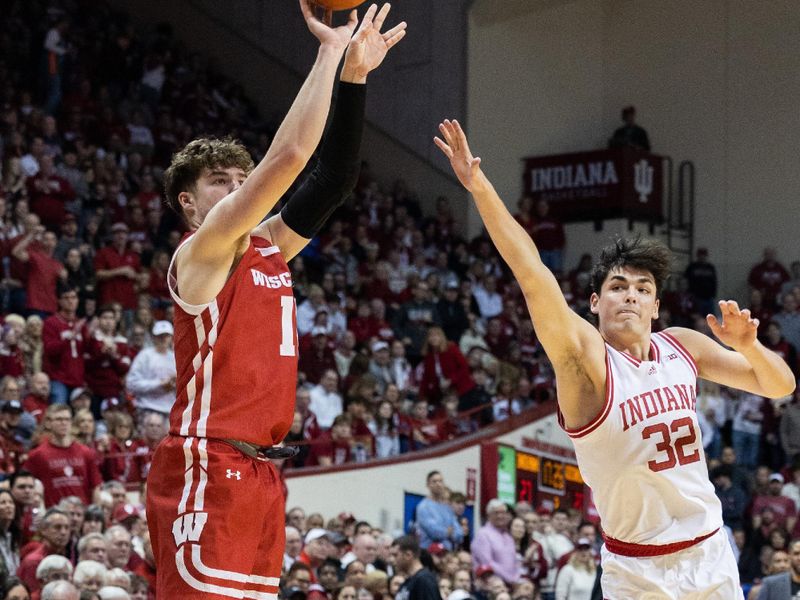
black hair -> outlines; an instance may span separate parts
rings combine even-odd
[[[593,291],[600,295],[602,286],[611,271],[627,267],[649,272],[653,276],[656,288],[656,297],[659,297],[665,283],[669,276],[672,259],[671,251],[661,242],[637,236],[633,238],[617,238],[613,244],[603,248],[599,261],[594,265],[591,278]]]
[[[393,541],[392,546],[398,547],[398,550],[402,552],[407,551],[411,552],[414,557],[419,558],[421,553],[419,542],[417,537],[412,535],[405,535],[400,537],[399,537]]]

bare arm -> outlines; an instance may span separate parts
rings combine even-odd
[[[244,239],[273,207],[297,177],[315,150],[321,137],[329,111],[332,87],[339,62],[357,22],[354,11],[347,26],[332,29],[322,24],[313,14],[307,0],[299,0],[309,28],[321,42],[315,63],[279,129],[265,157],[241,185],[212,208],[195,234],[179,255],[179,288],[182,298],[193,305],[207,302],[217,294],[224,284],[238,249]]]
[[[583,376],[584,382],[600,392],[605,388],[605,370],[603,365],[604,349],[602,338],[594,328],[570,309],[554,276],[542,262],[534,242],[510,213],[488,179],[480,168],[480,159],[472,156],[464,133],[457,121],[446,121],[439,127],[446,141],[436,138],[435,143],[450,160],[454,171],[465,188],[472,193],[477,207],[488,232],[501,255],[511,269],[523,292],[538,337],[558,373]],[[575,416],[574,412],[582,412],[577,400],[560,394],[559,400],[566,417]],[[571,420],[578,421],[584,420],[579,417]]]
[[[751,318],[749,310],[740,310],[736,302],[722,300],[719,304],[723,319],[721,323],[711,314],[706,319],[716,337],[732,350],[723,347],[710,338],[696,331],[680,328],[671,328],[667,331],[676,337],[693,356],[697,364],[700,377],[728,386],[771,398],[777,398],[791,394],[796,384],[791,369],[780,356],[764,347],[756,338],[758,320]]]
[[[406,23],[402,22],[381,34],[381,29],[391,7],[387,2],[378,10],[374,3],[366,12],[358,30],[349,43],[340,77],[339,95],[329,129],[325,136],[316,167],[289,201],[281,213],[272,217],[260,225],[253,233],[271,239],[279,248],[287,262],[302,250],[328,218],[352,191],[357,181],[360,164],[359,157],[364,117],[365,89],[368,74],[382,63],[389,50],[405,36]]]

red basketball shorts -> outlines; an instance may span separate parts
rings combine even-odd
[[[225,442],[200,438],[187,438],[170,435],[156,449],[147,483],[147,518],[157,569],[157,595],[158,599],[244,598],[260,600],[276,600],[285,542],[283,488],[276,469],[271,463],[250,458]]]

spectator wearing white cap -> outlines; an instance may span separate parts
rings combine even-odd
[[[302,563],[307,565],[312,569],[313,583],[316,583],[317,569],[330,557],[334,556],[336,552],[335,546],[333,545],[331,533],[324,529],[320,528],[312,528],[306,533],[304,541],[305,545],[302,551],[297,557],[296,562]]]
[[[127,390],[136,397],[137,411],[153,411],[167,416],[175,401],[176,393],[176,370],[173,346],[173,325],[167,321],[155,321],[152,330],[154,345],[139,352],[134,359],[126,379]]]
[[[781,494],[785,481],[782,474],[775,472],[770,475],[766,494],[756,495],[752,503],[753,529],[756,530],[762,526],[762,514],[765,509],[770,509],[774,515],[774,526],[789,532],[793,532],[797,517],[797,509],[791,499]]]
[[[392,360],[388,343],[382,340],[378,340],[373,343],[371,347],[372,356],[368,368],[369,373],[375,377],[377,384],[377,391],[382,397],[389,384],[396,383],[392,366]]]

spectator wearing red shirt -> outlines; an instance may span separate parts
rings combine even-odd
[[[54,258],[54,253],[57,243],[57,236],[51,231],[46,231],[40,224],[27,232],[25,236],[13,247],[12,254],[17,260],[28,264],[28,272],[26,284],[26,307],[29,312],[37,314],[44,318],[57,311],[58,305],[56,291],[56,286],[59,279],[66,280],[68,274],[63,264]]]
[[[42,337],[44,346],[43,359],[43,369],[51,378],[51,397],[53,402],[67,404],[71,390],[85,385],[85,371],[84,350],[89,336],[84,319],[78,319],[76,314],[79,302],[79,296],[76,288],[64,284],[59,291],[58,312],[44,321]]]
[[[765,305],[769,308],[774,308],[779,293],[783,284],[790,279],[790,275],[783,265],[777,261],[777,251],[773,248],[765,248],[762,261],[754,266],[751,270],[748,279],[748,284],[753,288],[762,292]]]
[[[75,195],[71,185],[67,180],[57,175],[55,171],[52,156],[44,154],[39,161],[40,169],[35,176],[28,179],[27,184],[31,211],[37,214],[48,229],[57,229],[63,221],[65,214],[65,203],[72,201]]]
[[[758,495],[754,498],[751,511],[753,515],[753,530],[758,530],[762,525],[762,512],[767,508],[771,510],[774,515],[774,525],[786,531],[793,531],[797,518],[797,510],[793,500],[781,494],[784,483],[784,477],[779,473],[772,473],[769,478],[767,493]]]
[[[108,424],[110,436],[107,449],[102,460],[101,471],[105,480],[116,480],[124,484],[127,490],[138,491],[143,478],[143,473],[145,462],[143,455],[138,450],[147,445],[141,440],[131,438],[134,431],[132,418],[129,414],[116,412]]]
[[[18,329],[11,324],[7,324],[2,327],[2,341],[0,344],[0,376],[10,376],[17,378],[24,376],[25,370],[25,358],[24,353],[19,344],[19,336]]]
[[[400,416],[401,451],[407,451],[423,449],[433,445],[441,441],[440,435],[447,431],[440,428],[440,424],[429,418],[429,402],[423,398],[419,398],[414,403],[410,414]]]
[[[113,307],[105,306],[98,311],[97,318],[97,327],[86,342],[84,356],[85,361],[86,383],[99,400],[111,397],[119,397],[123,391],[123,384],[122,379],[130,368],[133,354],[127,343],[127,339],[123,336],[116,334],[117,320]]]
[[[94,262],[98,284],[98,304],[102,306],[118,301],[130,316],[137,307],[137,299],[136,286],[140,279],[141,266],[139,256],[127,247],[128,237],[128,227],[125,223],[117,222],[112,227],[112,244],[97,251]]]
[[[539,200],[536,205],[536,214],[531,232],[531,236],[540,252],[543,263],[554,273],[561,273],[563,264],[563,252],[565,245],[565,236],[562,223],[549,215],[549,204],[544,200]]]
[[[157,250],[154,254],[151,263],[148,286],[147,290],[151,298],[151,305],[156,319],[163,319],[165,310],[172,305],[172,300],[167,283],[167,271],[169,267],[170,257],[164,250]]]
[[[320,435],[312,445],[305,466],[325,466],[338,465],[357,461],[357,454],[351,428],[352,424],[350,416],[346,414],[341,414],[334,419],[330,432]]]
[[[51,508],[45,514],[39,526],[39,532],[42,542],[38,547],[28,553],[22,560],[17,572],[18,577],[26,584],[31,592],[36,594],[40,589],[40,583],[36,576],[36,570],[39,564],[46,556],[55,555],[64,555],[69,541],[71,532],[69,516],[64,512],[55,508]]]
[[[797,349],[783,337],[782,331],[780,326],[777,322],[773,321],[767,325],[763,342],[766,347],[780,356],[790,367],[796,378],[800,375],[800,364],[798,361]]]
[[[334,356],[329,344],[329,339],[325,328],[321,326],[315,326],[311,332],[311,343],[304,349],[301,344],[300,359],[302,365],[301,369],[306,377],[306,381],[315,384],[319,383],[322,377],[327,370],[332,370],[336,371],[336,364]]]
[[[0,469],[7,476],[17,471],[22,460],[24,460],[24,448],[20,442],[16,439],[15,430],[20,421],[23,410],[21,403],[17,400],[10,400],[4,404],[0,410],[0,452],[2,456],[0,459]]]
[[[437,327],[431,327],[423,351],[423,372],[419,388],[420,396],[434,403],[438,403],[448,388],[452,387],[459,396],[461,411],[468,410],[475,404],[473,394],[475,383],[466,360],[456,344],[447,340],[441,328]]]
[[[95,489],[102,483],[95,451],[75,441],[71,434],[71,412],[68,405],[54,404],[47,408],[45,419],[45,425],[50,435],[38,446],[31,451],[23,467],[43,482],[44,488],[44,498],[46,507],[57,503],[61,498],[74,495],[81,499],[85,504],[91,503]]]
[[[50,402],[51,387],[49,376],[43,372],[38,372],[30,376],[28,384],[29,394],[23,399],[22,404],[24,411],[28,413],[39,423],[43,422],[45,413]]]

